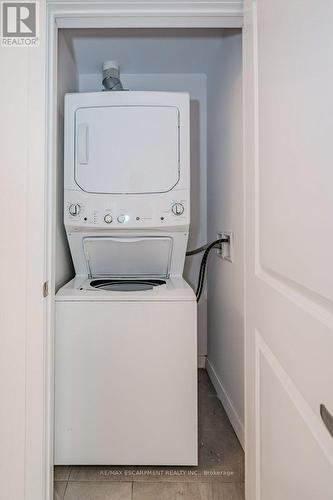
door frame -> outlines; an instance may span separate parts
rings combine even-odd
[[[46,463],[44,468],[45,474],[45,500],[53,500],[53,451],[54,429],[54,366],[53,362],[54,352],[55,296],[55,247],[56,235],[55,228],[56,198],[55,181],[57,150],[57,59],[58,33],[61,28],[243,28],[243,0],[221,0],[213,2],[202,1],[172,2],[168,1],[149,3],[141,1],[133,1],[123,4],[119,1],[97,2],[91,0],[87,3],[73,2],[59,2],[51,0],[48,4],[46,15],[47,42],[46,61],[47,68],[46,83],[46,139],[47,174],[45,203],[46,219],[45,253],[46,271],[49,293],[46,300],[45,317],[45,337],[46,353],[45,366],[46,402],[44,427]]]

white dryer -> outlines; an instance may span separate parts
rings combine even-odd
[[[55,464],[86,464],[197,465],[197,361],[196,302],[194,293],[182,277],[188,235],[190,204],[189,139],[189,95],[180,93],[138,92],[99,92],[67,95],[65,99],[65,192],[64,222],[77,277],[59,290],[56,296],[55,367]]]

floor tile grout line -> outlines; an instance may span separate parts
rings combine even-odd
[[[68,486],[69,480],[67,480],[66,485],[64,490],[63,499],[64,500],[65,500],[65,498]]]
[[[65,500],[65,498],[68,487],[70,479],[73,466],[71,464],[69,467],[69,471],[68,475],[65,489],[63,497],[63,500]]]

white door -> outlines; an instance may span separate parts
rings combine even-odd
[[[245,9],[244,49],[245,77],[245,150],[246,200],[246,406],[247,500],[333,500],[333,439],[321,418],[320,405],[333,415],[333,160],[333,36],[332,32],[333,2],[325,0],[258,0],[246,2]]]

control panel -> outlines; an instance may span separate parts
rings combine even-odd
[[[64,221],[66,226],[85,227],[92,227],[110,229],[159,227],[166,226],[183,226],[189,224],[189,200],[185,197],[189,193],[185,190],[175,191],[162,195],[144,195],[140,197],[100,195],[89,194],[78,191],[67,190],[65,194]]]

